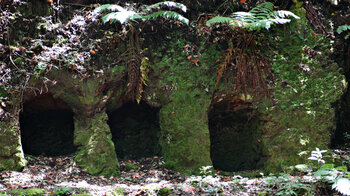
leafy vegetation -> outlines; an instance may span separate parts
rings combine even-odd
[[[206,24],[208,26],[219,23],[224,23],[228,24],[232,28],[242,28],[247,29],[253,31],[258,31],[264,28],[269,29],[272,25],[277,24],[285,24],[291,22],[291,19],[288,19],[289,16],[295,19],[300,19],[298,16],[289,11],[281,10],[275,11],[273,10],[274,4],[270,2],[266,2],[260,4],[253,8],[248,12],[236,12],[232,13],[230,17],[223,17],[221,16],[215,17],[207,21]]]
[[[347,32],[346,36],[345,34],[345,39],[348,39],[350,36],[350,31],[349,33],[350,29],[350,25],[342,25],[337,28],[337,33],[340,34],[343,32]]]
[[[280,10],[275,12],[273,9],[274,4],[270,2],[266,2],[258,5],[248,12],[235,12],[229,17],[218,16],[211,19],[206,22],[206,26],[213,26],[216,24],[225,23],[231,28],[226,30],[223,40],[228,40],[228,48],[226,49],[226,53],[217,71],[217,86],[222,76],[226,81],[230,79],[230,82],[235,83],[235,92],[239,93],[243,92],[246,98],[248,94],[252,94],[262,89],[267,96],[271,98],[268,85],[268,80],[273,82],[274,80],[268,60],[261,51],[263,44],[263,35],[258,32],[263,28],[269,29],[274,24],[284,24],[292,21],[286,17],[292,17],[299,20],[299,17],[289,11]],[[231,84],[229,88],[234,88]]]
[[[137,12],[128,10],[118,5],[113,4],[109,4],[103,5],[95,9],[93,13],[98,14],[108,11],[113,11],[107,14],[102,17],[102,21],[105,23],[109,22],[112,23],[118,22],[123,25],[124,25],[123,30],[128,36],[128,48],[126,54],[126,59],[125,61],[127,65],[128,80],[127,85],[129,89],[128,93],[131,99],[140,102],[143,89],[143,85],[146,84],[147,76],[147,72],[148,58],[143,56],[141,46],[139,39],[139,34],[142,27],[136,27],[136,25],[141,26],[137,21],[144,21],[151,20],[159,18],[164,18],[181,22],[188,25],[189,24],[189,20],[180,14],[174,11],[159,11],[153,12],[163,7],[176,8],[181,10],[186,13],[187,7],[182,4],[169,1],[161,2],[148,6],[144,7],[142,11]],[[125,30],[127,26],[129,29]]]

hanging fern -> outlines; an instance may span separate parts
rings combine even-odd
[[[221,16],[214,17],[206,22],[207,27],[217,24],[225,24],[231,28],[224,28],[224,33],[217,33],[214,30],[212,35],[217,36],[214,40],[224,40],[228,42],[228,48],[227,48],[220,65],[218,66],[216,84],[217,86],[223,79],[227,89],[232,90],[236,93],[240,93],[246,95],[243,97],[248,97],[254,95],[265,95],[271,98],[269,90],[268,83],[274,81],[274,77],[270,67],[269,62],[262,51],[262,40],[258,33],[261,28],[269,29],[273,24],[284,24],[290,22],[292,18],[298,19],[300,18],[291,12],[282,10],[276,11],[273,10],[274,6],[272,2],[266,2],[256,6],[248,12],[236,12],[227,17]]]
[[[135,26],[141,22],[149,20],[157,19],[161,18],[178,21],[188,25],[189,24],[189,20],[180,14],[174,11],[160,11],[158,10],[164,7],[181,9],[183,12],[187,12],[187,7],[183,4],[170,1],[165,1],[148,6],[144,7],[138,12],[132,10],[128,10],[118,5],[113,4],[109,4],[103,5],[97,8],[93,11],[96,15],[105,14],[101,19],[105,23],[113,23],[117,22],[121,24],[129,27],[127,32],[128,40],[128,48],[125,53],[126,57],[123,59],[126,65],[127,75],[127,94],[131,100],[135,100],[139,103],[141,99],[141,95],[143,91],[143,85],[145,85],[148,78],[148,58],[143,56],[141,52],[141,45],[139,37],[140,30],[141,28],[135,28]],[[109,11],[111,13],[104,14]]]
[[[233,13],[230,17],[224,17],[218,16],[211,19],[207,21],[206,26],[210,26],[213,24],[221,23],[225,23],[234,28],[239,27],[246,29],[253,30],[259,30],[263,28],[269,29],[273,24],[283,24],[288,23],[292,20],[287,17],[291,17],[297,19],[301,19],[290,11],[281,10],[277,11],[273,11],[273,7],[274,7],[273,3],[269,2],[264,3],[260,4],[255,7],[248,12],[237,12]]]

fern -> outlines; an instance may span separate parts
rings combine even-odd
[[[188,11],[187,10],[187,7],[184,5],[183,4],[170,1],[163,1],[165,2],[160,2],[147,7],[148,11],[149,10],[156,8],[159,8],[163,6],[168,7],[172,8],[170,7],[172,7],[180,9],[184,12]]]
[[[148,58],[143,56],[141,50],[141,45],[139,37],[140,32],[143,28],[135,28],[136,22],[162,18],[169,19],[181,22],[188,25],[189,24],[189,20],[180,14],[174,11],[156,11],[163,7],[174,8],[182,9],[183,13],[187,11],[187,7],[181,3],[177,3],[170,1],[165,1],[148,6],[144,7],[138,12],[132,10],[128,10],[118,5],[113,4],[109,4],[103,5],[97,8],[92,12],[99,16],[102,13],[110,12],[105,15],[101,18],[104,23],[108,22],[113,23],[118,22],[123,25],[127,25],[129,30],[127,31],[128,41],[128,47],[126,53],[126,57],[124,60],[126,64],[127,70],[127,93],[130,99],[135,100],[139,103],[141,100],[141,95],[143,91],[143,85],[146,85],[146,81],[148,80]]]
[[[350,25],[341,25],[343,26],[339,26],[337,29],[337,33],[340,34],[343,32],[347,31],[350,31]],[[348,32],[346,36],[345,35],[345,39],[348,39],[350,36],[350,32]]]
[[[98,14],[104,11],[114,11],[112,12],[118,11],[122,11],[126,10],[122,7],[118,5],[112,4],[106,4],[101,6],[100,6],[95,9],[94,12],[94,13]]]
[[[102,17],[102,21],[105,23],[109,22],[114,23],[118,21],[119,23],[123,24],[127,21],[133,20],[136,19],[142,19],[142,17],[138,14],[137,13],[132,11],[128,11],[124,10],[125,11],[118,12],[114,12],[107,14],[106,15]]]
[[[161,2],[145,7],[143,11],[138,12],[127,10],[119,5],[113,4],[107,4],[97,7],[93,12],[96,14],[100,14],[107,11],[113,11],[107,14],[102,17],[102,21],[105,23],[109,22],[113,23],[118,22],[122,24],[126,22],[131,21],[141,20],[143,21],[152,19],[163,18],[179,21],[185,24],[189,25],[189,20],[180,14],[174,11],[161,11],[150,13],[153,9],[157,9],[163,6],[166,7],[174,7],[180,9],[184,12],[187,12],[187,7],[183,4],[170,1],[164,1],[166,2]]]
[[[264,3],[260,4],[252,9],[248,12],[237,12],[233,13],[230,17],[224,17],[218,16],[211,19],[207,21],[206,25],[209,26],[213,24],[220,23],[225,23],[229,25],[234,28],[239,27],[246,29],[253,30],[259,30],[263,28],[269,29],[273,24],[283,24],[288,23],[292,20],[287,17],[295,18],[296,19],[300,19],[298,16],[289,11],[281,10],[277,11],[273,11],[273,3],[269,2]]]
[[[229,17],[226,17],[218,16],[216,17],[215,17],[207,21],[206,25],[209,26],[211,26],[213,24],[224,23],[228,24],[234,22],[235,20]]]
[[[189,24],[189,20],[178,13],[173,11],[160,11],[153,13],[142,17],[145,19],[156,19],[160,17],[165,17],[163,18],[171,19],[182,22],[183,23],[188,25]]]

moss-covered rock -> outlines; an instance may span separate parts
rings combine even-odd
[[[40,189],[37,189],[34,188],[30,189],[21,189],[11,190],[4,192],[0,192],[0,194],[3,193],[6,195],[21,196],[40,196],[44,195],[44,191]]]
[[[91,117],[87,118],[89,122],[86,122],[86,117],[75,117],[75,138],[74,142],[78,147],[78,151],[75,159],[79,165],[83,168],[89,173],[93,175],[110,176],[116,176],[119,166],[114,148],[114,145],[112,141],[112,136],[110,132],[109,126],[107,124],[107,114],[104,112],[100,112]]]
[[[21,142],[21,137],[19,127],[18,116],[18,112],[13,112],[13,116],[10,118],[0,121],[0,170],[22,170],[25,165],[26,165],[26,161],[24,158]]]
[[[218,57],[218,53],[214,48],[210,48],[207,53],[203,55],[200,68],[192,67],[190,61],[187,60],[185,54],[182,50],[185,45],[185,41],[175,34],[170,41],[165,54],[161,55],[161,60],[154,65],[155,70],[161,73],[160,87],[162,87],[168,95],[169,103],[162,106],[159,115],[159,121],[161,129],[161,135],[160,142],[163,155],[168,165],[182,171],[193,171],[201,166],[210,165],[212,164],[210,157],[210,139],[209,134],[207,108],[209,107],[211,95],[210,91],[214,90],[213,85],[215,76],[211,70],[215,67],[215,61]]]
[[[332,43],[329,39],[322,35],[316,34],[308,24],[305,15],[305,11],[301,8],[295,8],[294,10],[302,19],[287,25],[285,29],[278,29],[273,32],[273,37],[269,32],[270,43],[274,51],[276,51],[275,55],[271,56],[273,69],[276,77],[276,84],[273,94],[273,98],[278,102],[273,106],[269,104],[260,103],[260,111],[265,114],[265,122],[263,139],[269,156],[265,167],[266,171],[275,172],[280,171],[294,165],[306,162],[311,150],[313,150],[317,147],[321,149],[328,149],[330,145],[331,135],[334,131],[335,111],[331,104],[339,99],[345,88],[346,83],[345,79],[336,63],[330,57]]]

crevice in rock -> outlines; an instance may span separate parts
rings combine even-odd
[[[130,102],[126,103],[119,108],[115,110],[108,113],[109,118],[108,123],[110,127],[112,135],[112,139],[115,145],[115,148],[118,158],[128,158],[135,159],[143,157],[149,157],[153,156],[160,155],[160,147],[159,143],[160,129],[159,122],[158,118],[159,108],[150,107],[149,105],[141,101],[138,105],[136,102]]]
[[[31,100],[24,103],[23,110],[20,115],[20,123],[21,137],[23,150],[25,154],[36,155],[56,156],[73,154],[76,149],[73,143],[74,135],[74,126],[73,113],[70,107],[61,100],[53,98],[52,94],[44,94],[39,96],[38,96]]]
[[[263,145],[261,137],[261,123],[259,119],[259,114],[252,109],[250,103],[233,96],[225,96],[227,95],[221,97],[217,96],[213,98],[211,106],[209,108],[208,113],[210,137],[211,146],[210,147],[210,153],[212,162],[215,169],[226,171],[239,171],[259,169],[263,167]]]
[[[348,85],[347,89],[337,104],[336,111],[336,128],[332,136],[331,146],[334,148],[341,147],[345,146],[343,145],[349,146],[350,142],[350,86]],[[344,48],[343,50],[339,49],[339,51],[343,51],[340,56],[340,53],[338,59],[340,65],[344,65],[340,67],[342,67],[344,71],[344,74],[348,83],[349,83],[350,79],[350,42],[346,43],[348,44],[344,44]]]

